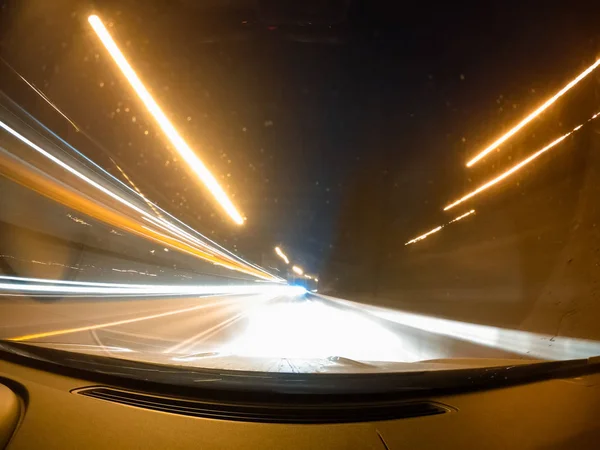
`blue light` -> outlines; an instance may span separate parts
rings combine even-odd
[[[291,295],[298,296],[302,296],[307,294],[307,291],[305,287],[300,285],[295,284],[290,286],[290,291]]]

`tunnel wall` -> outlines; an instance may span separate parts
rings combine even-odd
[[[385,233],[392,236],[371,258],[362,258],[359,264],[330,271],[336,275],[335,279],[329,278],[328,293],[348,299],[457,320],[491,325],[553,335],[600,340],[600,328],[597,323],[600,312],[600,129],[597,123],[592,123],[587,128],[541,158],[517,176],[512,177],[489,194],[456,210],[456,215],[475,208],[474,215],[413,245],[405,246],[406,236]]]

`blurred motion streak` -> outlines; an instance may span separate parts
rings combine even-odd
[[[174,147],[234,222],[239,225],[244,224],[244,219],[233,204],[216,179],[208,169],[179,134],[141,81],[124,56],[99,17],[95,15],[90,15],[88,20],[94,31],[121,71],[169,140]]]
[[[158,232],[142,225],[139,221],[119,211],[113,207],[109,207],[102,204],[97,197],[92,198],[82,193],[80,189],[66,185],[65,180],[59,181],[50,176],[14,155],[0,148],[0,170],[6,177],[62,204],[96,219],[126,231],[166,246],[171,247],[213,263],[270,281],[280,280],[265,271],[249,264],[244,264],[203,243],[203,247],[212,249],[214,253],[201,248],[193,242],[185,242]],[[111,185],[104,186],[40,147],[1,121],[0,127],[42,155],[81,180],[132,210],[148,220],[160,223],[171,230],[171,233],[193,237],[163,219],[158,219],[123,197],[117,192],[110,190]],[[172,229],[177,229],[178,233],[173,233]]]
[[[450,224],[456,222],[470,215],[475,213],[475,210],[470,210],[470,211],[464,214],[459,216],[452,220],[447,224]]]
[[[4,58],[0,57],[0,61],[6,65],[14,74],[31,88],[35,92],[50,106],[74,127],[76,131],[81,132],[80,128],[67,116],[39,89],[32,83],[27,80],[8,63]]]
[[[415,243],[422,240],[426,238],[430,235],[439,231],[444,227],[442,226],[438,226],[438,227],[431,230],[409,241],[405,243],[405,246],[411,244]]]
[[[543,112],[580,81],[588,75],[600,65],[600,59],[599,59],[565,86],[563,88],[534,111],[527,116],[514,127],[493,143],[465,164],[470,167],[483,158],[519,131]]]
[[[304,272],[303,271],[300,267],[296,266],[293,266],[292,268],[293,272],[299,275],[303,275]]]
[[[214,255],[215,254],[211,251],[211,247],[201,242],[196,242],[196,240],[188,238],[185,234],[180,236],[184,241],[187,241],[187,244],[193,246],[197,244],[205,248],[208,254]],[[141,226],[146,230],[150,231],[155,234],[166,237],[170,237],[168,235],[161,233],[146,226]],[[160,223],[153,223],[153,225],[157,226],[162,229],[168,233],[172,232]],[[144,220],[149,220],[145,217],[143,217]],[[177,242],[181,242],[181,240],[177,239]],[[174,232],[174,234],[179,235]]]
[[[422,330],[431,333],[454,338],[482,345],[536,358],[553,360],[561,360],[585,358],[596,356],[600,354],[600,342],[588,340],[548,335],[463,322],[411,313],[374,306],[370,306],[336,298],[321,296],[328,299],[391,322]]]
[[[275,251],[278,256],[285,261],[286,264],[289,264],[289,260],[288,258],[279,247],[275,247]]]
[[[438,227],[424,234],[405,243],[405,246],[411,244],[418,242],[426,238],[430,235],[441,230],[443,227],[458,221],[462,219],[475,213],[474,209],[468,212],[457,217],[449,222],[445,225],[438,226]]]
[[[41,123],[14,101],[5,95],[3,95],[3,99],[7,100],[11,105],[36,123],[36,125],[41,127],[69,149],[103,174],[109,179],[114,181],[118,186],[122,186],[126,190],[139,197],[157,214],[162,223],[174,233],[181,235],[185,235],[194,241],[220,255],[227,259],[233,259],[235,263],[240,263],[250,266],[266,275],[270,282],[273,278],[279,281],[284,281],[284,280],[267,272],[262,268],[250,262],[245,260],[238,255],[226,249],[175,217],[152,202],[147,198],[138,190],[132,188],[111,174],[75,148],[50,129]],[[206,244],[164,218],[167,217],[193,233],[199,235],[204,240],[211,243]],[[69,122],[89,139],[94,142],[94,140],[78,127],[62,112],[60,112],[61,116],[66,117]],[[44,96],[34,86],[17,73],[17,75],[31,87],[36,94]],[[149,221],[152,217],[143,217]],[[116,162],[111,158],[110,159],[116,166]],[[16,71],[11,67],[9,68],[16,73]]]
[[[504,172],[502,174],[482,185],[473,191],[445,207],[444,210],[448,210],[461,203],[471,198],[501,181],[516,172],[535,159],[561,142],[570,135],[582,128],[583,124],[580,124],[572,130],[552,142]],[[588,119],[587,123],[598,116],[598,113]]]
[[[162,218],[160,213],[152,203],[146,197],[137,186],[125,172],[112,158],[110,158],[113,163],[118,170],[138,194],[154,212],[158,217]]]
[[[48,293],[64,295],[81,295],[85,294],[98,295],[208,295],[225,294],[229,295],[244,294],[265,294],[288,295],[298,295],[304,292],[302,288],[280,284],[216,285],[204,285],[192,284],[188,285],[168,284],[137,284],[67,281],[56,279],[43,279],[0,275],[0,294],[8,292],[12,295],[18,293],[32,292],[41,294]]]

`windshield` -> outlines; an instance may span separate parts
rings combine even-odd
[[[0,22],[0,336],[2,340],[106,357],[201,368],[293,372],[430,370],[583,358],[600,355],[600,84],[599,35],[594,13],[581,9],[449,4],[434,10],[424,3],[409,11],[395,2],[353,0],[293,2],[236,0],[118,1],[3,1]]]

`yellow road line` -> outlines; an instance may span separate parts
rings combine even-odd
[[[238,301],[236,300],[231,300],[229,301],[222,301],[181,309],[170,311],[163,313],[123,320],[81,327],[66,329],[56,330],[20,336],[7,339],[14,342],[18,342],[55,336],[74,333],[127,324],[179,314],[198,310],[214,306],[218,306]]]

